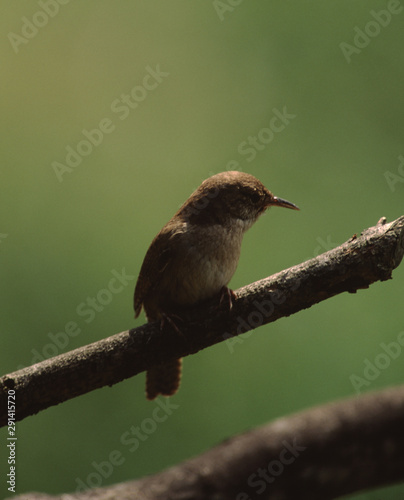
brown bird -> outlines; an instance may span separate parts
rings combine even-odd
[[[148,322],[160,320],[162,325],[166,319],[175,326],[175,315],[186,307],[216,296],[223,298],[224,294],[228,295],[231,304],[232,293],[227,286],[237,267],[243,235],[269,206],[277,206],[299,210],[297,206],[290,202],[276,197],[257,179],[249,174],[236,171],[230,171],[217,174],[205,180],[187,200],[153,240],[145,256],[136,285],[134,297],[135,318],[139,315],[143,305]],[[152,400],[159,394],[170,397],[178,390],[181,376],[181,358],[154,366],[147,371],[146,384],[147,399]]]

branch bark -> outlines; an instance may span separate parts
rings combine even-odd
[[[183,316],[182,335],[170,329],[160,330],[158,323],[151,323],[115,335],[4,376],[0,378],[0,408],[5,409],[8,390],[14,390],[18,406],[17,421],[44,409],[106,385],[112,385],[137,374],[160,362],[192,354],[231,337],[292,314],[345,291],[352,293],[367,287],[375,281],[391,279],[392,270],[398,266],[404,254],[404,216],[388,224],[383,217],[377,225],[366,230],[358,237],[354,236],[344,244],[313,259],[237,290],[233,310],[218,309],[217,300],[213,300],[187,311]],[[7,414],[3,409],[0,418],[0,426],[7,424]]]
[[[306,500],[326,500],[338,498],[343,495],[381,486],[404,480],[404,433],[402,429],[404,418],[404,386],[401,386],[321,406],[277,420],[272,423],[232,438],[197,457],[150,477],[70,495],[50,496],[39,493],[25,494],[13,500],[160,500],[206,499],[235,500]]]

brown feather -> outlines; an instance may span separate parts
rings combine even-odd
[[[143,306],[148,321],[160,320],[162,325],[165,318],[171,320],[185,308],[220,294],[229,282],[237,267],[243,235],[269,206],[277,206],[298,209],[295,205],[281,198],[275,197],[258,179],[247,173],[234,171],[217,174],[204,181],[194,192],[153,240],[143,262],[135,289],[134,298],[135,318],[139,315]],[[147,373],[147,397],[152,400],[159,394],[169,396],[175,393],[179,386],[181,374],[181,359],[153,366]]]

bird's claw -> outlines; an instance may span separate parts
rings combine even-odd
[[[221,304],[225,301],[227,301],[229,311],[231,311],[233,307],[233,301],[235,300],[236,296],[234,292],[226,286],[223,286],[220,293],[220,298],[219,305],[223,305]]]
[[[180,321],[181,322],[183,321],[181,317],[177,315],[173,314],[162,313],[161,319],[160,322],[160,330],[163,330],[166,324],[168,323],[177,333],[183,337],[185,337],[176,323],[176,321]]]

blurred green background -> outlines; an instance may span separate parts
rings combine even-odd
[[[230,286],[234,289],[303,261],[341,243],[385,216],[390,221],[404,214],[404,122],[403,7],[397,2],[371,1],[229,2],[184,1],[166,2],[85,1],[65,3],[3,0],[0,6],[1,104],[0,293],[1,305],[1,374],[144,323],[144,314],[135,322],[132,309],[133,287],[145,253],[154,235],[205,177],[227,169],[243,170],[260,178],[274,193],[300,205],[301,213],[274,209],[254,226],[245,237],[239,266]],[[390,280],[354,294],[343,294],[293,316],[261,328],[231,350],[225,342],[184,360],[183,385],[171,403],[177,406],[165,421],[153,426],[152,417],[156,403],[145,401],[143,374],[115,386],[95,391],[17,423],[17,493],[34,490],[52,493],[74,491],[79,485],[102,486],[151,474],[200,453],[228,437],[281,416],[356,393],[350,378],[354,374],[364,377],[365,359],[374,360],[383,350],[379,344],[393,342],[403,330],[404,264]],[[403,382],[403,353],[362,390],[373,390]],[[85,303],[108,286],[113,271],[126,271],[127,283],[95,310]],[[353,497],[357,499],[402,499],[404,486],[397,486]],[[267,130],[277,110],[292,115],[282,131],[276,131],[269,143]],[[59,334],[70,321],[76,322],[81,332],[64,343]],[[66,165],[69,146],[84,153],[75,166]],[[86,148],[84,131],[105,128],[102,137],[93,131],[94,147]],[[144,428],[145,440],[128,442],[132,426]],[[97,472],[97,464],[116,459],[117,452],[121,463]],[[6,431],[1,429],[2,464],[4,464]],[[372,11],[391,10],[376,22]],[[254,136],[258,142],[247,152],[245,143]],[[135,88],[131,105],[120,102]],[[370,32],[371,38],[360,37],[358,29]]]

